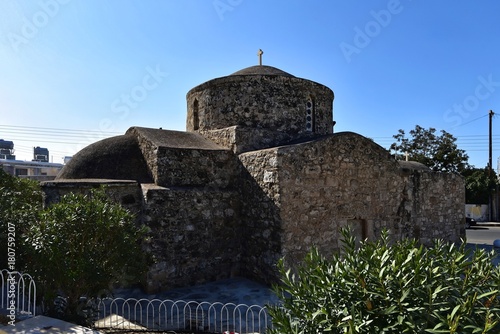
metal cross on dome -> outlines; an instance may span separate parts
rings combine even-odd
[[[262,65],[262,56],[264,52],[260,49],[259,50],[257,54],[259,58],[259,65]]]

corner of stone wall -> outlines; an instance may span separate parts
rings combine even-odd
[[[280,210],[280,190],[277,170],[279,167],[278,150],[274,148],[243,153],[238,156],[241,163],[242,195],[244,202],[242,209],[242,220],[241,233],[246,236],[242,241],[242,260],[241,264],[245,269],[245,277],[268,284],[277,282],[278,276],[276,265],[278,260],[282,255],[281,223]]]
[[[412,237],[418,239],[423,245],[431,245],[436,238],[456,243],[460,242],[465,236],[464,222],[465,212],[465,189],[463,177],[457,174],[451,173],[435,172],[430,170],[401,168],[400,174],[404,185],[402,200],[399,210],[403,219],[400,225],[400,231],[401,237]]]
[[[142,135],[137,129],[133,127],[126,132],[136,137],[138,142],[139,147],[145,160],[149,170],[149,172],[155,182],[157,182],[158,178],[158,164],[157,162],[158,158],[157,154],[159,149],[149,140]]]

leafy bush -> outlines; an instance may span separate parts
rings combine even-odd
[[[81,297],[95,297],[109,290],[111,285],[126,278],[134,282],[138,281],[146,268],[140,243],[144,236],[144,230],[136,227],[133,216],[118,204],[112,202],[102,189],[92,191],[87,195],[69,193],[62,197],[61,201],[47,208],[40,213],[38,222],[26,232],[26,239],[32,249],[29,271],[36,279],[38,288],[43,289],[44,298],[50,310],[54,308],[54,301],[65,306],[64,313],[57,315],[66,319],[81,322],[78,314]],[[58,298],[59,294],[64,297],[64,301]]]
[[[37,219],[37,212],[42,209],[43,201],[43,195],[38,182],[9,175],[0,167],[0,243],[1,247],[0,256],[0,269],[6,269],[11,266],[8,266],[7,237],[13,235],[8,233],[8,230],[13,231],[16,240],[14,246],[16,263],[13,268],[21,272],[26,264],[28,255],[27,246],[21,237],[25,232]]]
[[[403,240],[391,244],[387,231],[383,232],[381,239],[375,242],[362,242],[358,249],[355,245],[355,240],[345,228],[342,232],[343,249],[341,253],[328,260],[321,256],[316,249],[311,250],[294,275],[285,268],[283,259],[278,263],[283,282],[273,288],[282,300],[282,305],[269,307],[274,327],[270,333],[485,333],[500,333],[500,307],[499,292],[500,286],[500,269],[492,264],[493,255],[480,249],[473,251],[466,249],[464,244],[458,247],[437,240],[433,247],[425,248],[413,240]]]
[[[146,269],[146,261],[140,245],[145,235],[144,229],[135,226],[133,216],[118,204],[111,201],[102,189],[94,190],[87,195],[70,194],[63,196],[60,202],[43,209],[43,193],[38,182],[9,175],[0,168],[0,249],[0,268],[9,268],[7,254],[7,241],[9,227],[15,226],[15,270],[31,274],[37,282],[37,290],[42,292],[46,308],[53,316],[55,308],[64,313],[57,315],[69,320],[81,320],[77,314],[92,303],[92,299],[106,291],[115,283],[139,282]]]

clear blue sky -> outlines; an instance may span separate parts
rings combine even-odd
[[[484,167],[488,160],[488,111],[500,112],[500,0],[467,1],[463,0],[423,1],[400,0],[362,1],[186,0],[140,0],[63,0],[17,1],[0,0],[0,101],[1,105],[0,138],[14,141],[18,159],[32,159],[32,146],[48,147],[54,162],[62,162],[62,156],[72,155],[80,148],[100,138],[123,133],[132,125],[177,130],[185,130],[186,105],[185,96],[189,89],[213,78],[228,75],[240,69],[257,64],[257,50],[264,49],[263,63],[328,86],[335,92],[334,113],[335,131],[353,131],[371,138],[386,148],[399,129],[410,130],[417,125],[446,130],[458,138],[459,147],[466,150],[473,165]],[[500,116],[493,119],[493,167],[500,155]]]

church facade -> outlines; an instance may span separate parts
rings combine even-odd
[[[464,183],[460,175],[433,172],[419,163],[397,161],[388,151],[369,139],[352,132],[333,133],[333,91],[324,85],[297,77],[271,66],[257,65],[201,84],[187,92],[187,132],[132,127],[123,135],[106,139],[88,146],[75,155],[54,181],[43,184],[48,201],[57,201],[60,196],[69,191],[80,191],[103,184],[107,186],[109,194],[137,215],[137,223],[148,226],[150,237],[144,244],[145,251],[151,252],[155,260],[148,272],[147,285],[148,291],[157,291],[235,276],[240,276],[271,283],[276,279],[276,261],[283,256],[291,264],[299,262],[313,245],[326,255],[339,251],[339,230],[348,225],[359,238],[375,239],[379,237],[383,228],[387,228],[395,239],[414,237],[426,244],[437,238],[457,243],[464,234]]]

